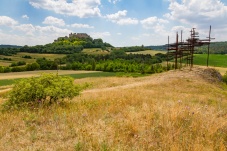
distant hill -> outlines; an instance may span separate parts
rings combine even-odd
[[[23,46],[11,45],[0,45],[0,48],[21,48]]]
[[[210,47],[210,53],[213,54],[227,54],[227,41],[222,41],[224,42],[211,42]],[[207,45],[205,46],[195,48],[195,53],[202,54],[206,54],[208,49],[208,46]],[[167,45],[160,45],[154,46],[156,45],[152,45],[150,46],[146,46],[144,47],[149,48],[153,50],[166,50]]]
[[[166,50],[166,45],[152,45],[150,46],[146,46],[144,47],[149,48],[153,50],[164,50],[162,51]]]
[[[223,41],[225,42],[211,42],[210,47],[210,53],[213,54],[227,54],[227,41]],[[201,54],[206,54],[208,49],[208,46],[204,46],[196,48],[196,53]]]
[[[21,48],[20,49],[21,52],[40,53],[46,53],[65,54],[70,54],[80,52],[85,48],[101,48],[102,50],[106,50],[108,46],[109,47],[114,47],[110,44],[105,42],[100,38],[98,39],[94,39],[87,34],[85,33],[76,33],[72,34],[72,33],[68,36],[56,38],[58,39],[53,41],[55,42],[49,44],[43,45],[29,46],[25,46]]]

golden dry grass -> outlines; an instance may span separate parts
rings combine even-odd
[[[186,69],[182,71],[171,71],[166,73],[156,74],[148,77],[136,78],[91,78],[76,80],[75,83],[83,84],[87,82],[92,83],[93,87],[83,91],[81,95],[68,102],[64,105],[51,107],[47,109],[15,111],[1,113],[0,118],[0,150],[8,151],[13,150],[99,150],[165,150],[179,150],[198,151],[216,150],[225,151],[227,147],[227,92],[225,87],[221,84],[210,79],[207,79],[202,76],[202,69],[192,69],[195,71],[190,71]]]

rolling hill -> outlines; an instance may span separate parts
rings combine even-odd
[[[0,130],[0,150],[105,150],[189,150],[219,150],[224,151],[227,147],[227,87],[220,82],[220,75],[215,70],[208,68],[193,68],[193,72],[186,68],[182,70],[171,71],[146,77],[137,78],[115,77],[77,79],[74,83],[79,84],[91,83],[91,87],[86,90],[82,91],[81,95],[62,105],[58,105],[47,108],[6,112],[1,113],[0,118],[1,125]]]

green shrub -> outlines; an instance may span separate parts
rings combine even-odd
[[[75,85],[73,83],[73,78],[66,76],[60,76],[53,74],[43,74],[39,77],[35,77],[24,79],[17,81],[9,95],[9,97],[8,101],[4,104],[4,108],[9,109],[14,108],[18,108],[41,105],[41,106],[45,105],[49,105],[55,103],[59,103],[64,100],[67,99],[71,99],[75,96],[79,94],[80,89]]]
[[[227,84],[227,71],[223,76],[222,78],[223,82]]]

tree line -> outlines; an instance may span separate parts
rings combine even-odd
[[[134,73],[132,72],[141,73],[154,73],[161,72],[165,70],[168,70],[172,68],[172,66],[167,67],[163,67],[161,64],[164,59],[165,61],[166,55],[164,54],[156,54],[154,57],[149,54],[145,55],[141,54],[126,54],[126,52],[121,50],[113,50],[110,54],[104,55],[95,55],[80,53],[69,54],[65,57],[56,59],[52,61],[45,58],[40,58],[36,59],[36,62],[31,64],[27,64],[23,66],[19,66],[19,62],[10,67],[0,67],[0,72],[20,72],[24,71],[45,70],[59,70],[57,69],[66,70],[91,70],[96,71],[117,72],[125,72]]]
[[[227,54],[227,41],[223,42],[211,42],[210,47],[210,53],[213,54]],[[208,50],[208,46],[206,45],[207,46],[198,47],[195,49],[195,53],[200,54],[207,54]]]

